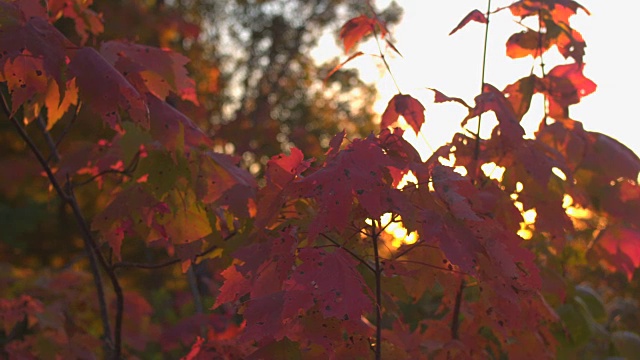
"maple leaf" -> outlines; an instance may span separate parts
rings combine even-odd
[[[48,0],[48,8],[51,15],[51,21],[53,22],[61,17],[65,17],[73,20],[76,32],[80,37],[81,41],[81,45],[84,45],[88,39],[90,34],[94,36],[101,34],[104,30],[103,20],[101,15],[88,8],[93,4],[93,0]]]
[[[11,108],[14,114],[22,104],[31,99],[37,94],[46,92],[48,87],[48,80],[43,70],[43,63],[42,59],[36,58],[27,52],[13,59],[6,62],[3,70],[0,74],[0,82],[6,82],[11,98]]]
[[[352,49],[354,45],[358,42],[365,36],[375,31],[376,25],[381,31],[381,37],[386,36],[386,30],[384,25],[376,18],[370,18],[364,15],[348,20],[341,28],[339,36],[343,41],[346,54]]]
[[[199,354],[200,354],[201,349],[204,342],[204,339],[199,336],[198,336],[195,343],[191,346],[189,353],[182,357],[181,360],[195,360],[197,359]]]
[[[359,272],[354,268],[359,262],[341,248],[337,248],[334,252],[327,252],[321,249],[309,248],[299,250],[298,258],[303,262],[296,266],[291,279],[285,281],[285,290],[303,294],[302,298],[306,300],[307,294],[312,294],[313,304],[317,304],[324,317],[333,317],[346,320],[351,319],[358,319],[372,309],[371,299],[372,295]],[[285,302],[285,308],[297,309],[306,307],[299,303],[300,299],[295,296],[289,296]]]
[[[534,254],[520,246],[522,239],[490,216],[485,216],[478,212],[472,201],[478,197],[478,191],[469,179],[457,174],[450,168],[440,165],[433,168],[433,184],[437,198],[429,200],[429,195],[425,194],[417,205],[418,209],[416,214],[412,215],[417,221],[420,236],[442,249],[446,259],[466,273],[476,277],[483,288],[488,291],[481,296],[494,308],[492,318],[502,321],[512,318],[523,311],[528,305],[522,302],[523,297],[533,298],[541,285],[541,281],[538,270],[534,262]],[[440,204],[446,204],[443,210]],[[402,213],[403,221],[406,214]]]
[[[233,257],[241,261],[237,264],[232,265],[223,272],[225,281],[220,290],[220,294],[212,308],[215,308],[224,303],[236,301],[245,295],[250,294],[254,298],[273,294],[282,290],[283,281],[287,278],[295,259],[295,247],[298,243],[294,228],[279,228],[279,232],[253,236],[254,242],[234,252]]]
[[[67,82],[65,91],[64,92],[64,97],[60,98],[60,91],[57,85],[54,81],[49,81],[47,92],[45,94],[45,99],[44,103],[47,109],[47,130],[50,130],[62,117],[72,105],[78,104],[78,90],[75,83],[75,79],[72,79]]]
[[[187,57],[167,49],[163,49],[119,41],[108,41],[101,45],[100,52],[115,68],[126,74],[128,79],[136,75],[140,77],[138,89],[141,92],[143,87],[161,99],[167,98],[169,89],[182,98],[197,105],[198,101],[195,92],[195,82],[188,75],[185,65],[190,61]]]
[[[461,104],[467,108],[469,109],[471,108],[465,101],[460,98],[454,97],[450,97],[446,95],[438,90],[433,88],[428,88],[428,89],[433,91],[434,93],[434,102],[437,103],[451,102],[456,102]]]
[[[394,161],[385,155],[380,145],[375,137],[371,136],[364,140],[356,139],[345,149],[339,152],[319,169],[296,183],[296,189],[292,192],[292,196],[297,195],[316,199],[319,207],[315,220],[309,227],[309,238],[314,239],[322,231],[333,229],[340,231],[344,229],[349,221],[349,216],[355,197],[371,218],[379,218],[385,211],[388,201],[385,195],[390,189],[389,183],[393,181],[389,174],[388,166],[395,165]]]
[[[211,139],[187,117],[176,109],[157,97],[147,93],[146,98],[149,110],[150,126],[149,131],[153,138],[162,144],[167,150],[174,151],[183,151],[185,146],[189,149],[196,148],[203,146],[212,146],[213,143]]]
[[[527,30],[511,35],[507,41],[506,46],[506,54],[511,58],[522,58],[530,55],[535,58],[540,56],[548,50],[552,44],[548,36],[533,30]]]
[[[480,11],[476,9],[475,9],[465,16],[461,22],[449,33],[449,37],[465,26],[470,22],[473,21],[485,24],[489,23],[485,15]]]
[[[568,23],[570,17],[576,14],[578,9],[582,9],[586,14],[590,15],[590,12],[584,7],[575,1],[571,0],[534,1],[530,0],[522,0],[512,3],[509,8],[513,15],[523,18],[531,16],[537,16],[541,10],[548,14],[550,14],[556,23]]]
[[[381,118],[381,130],[391,126],[396,123],[400,115],[403,117],[412,128],[417,135],[425,121],[424,106],[419,101],[409,95],[396,94],[389,102]]]
[[[631,227],[619,226],[609,226],[599,234],[595,241],[596,241],[595,249],[600,259],[605,261],[610,269],[621,272],[626,275],[627,279],[631,281],[636,269],[640,268],[640,230]]]
[[[339,70],[345,65],[354,59],[365,54],[361,51],[359,51],[351,55],[344,61],[335,66],[325,77],[324,80],[325,85],[327,81],[331,76],[332,75]]]
[[[119,110],[125,110],[133,120],[147,129],[149,125],[148,110],[144,99],[119,72],[115,69],[94,49],[85,47],[74,51],[69,64],[69,71],[75,78],[79,91],[80,99],[85,103],[107,123],[115,130],[121,131]]]
[[[187,244],[199,240],[212,233],[213,230],[206,210],[202,203],[199,203],[195,197],[194,191],[182,191],[174,188],[163,197],[164,203],[172,210],[169,212],[157,213],[154,221],[163,228],[163,235],[174,244]]]
[[[532,97],[540,79],[534,75],[530,75],[520,79],[514,83],[506,86],[504,90],[502,91],[506,98],[510,103],[516,117],[520,122],[523,117],[528,111],[530,107]]]
[[[553,68],[546,76],[538,82],[536,91],[547,95],[549,103],[549,115],[555,119],[566,119],[568,116],[568,106],[579,103],[582,97],[586,96],[594,92],[597,86],[594,82],[584,76],[583,71],[585,63],[572,63],[574,64],[559,65]]]
[[[159,224],[155,221],[155,215],[164,213],[169,211],[165,204],[161,202],[147,192],[145,189],[138,185],[121,191],[114,196],[111,201],[93,220],[91,225],[91,229],[100,233],[103,238],[113,250],[115,256],[119,261],[121,258],[121,250],[122,242],[125,236],[137,234],[145,240],[154,232],[162,232],[163,230]]]
[[[258,209],[256,217],[256,227],[263,227],[269,223],[278,213],[285,201],[286,189],[302,172],[309,168],[312,160],[304,160],[304,156],[300,150],[294,147],[289,156],[282,154],[272,157],[267,164],[266,176],[267,185],[258,192]]]
[[[197,198],[205,204],[215,204],[229,208],[236,215],[247,218],[255,215],[255,196],[257,184],[253,176],[247,171],[238,167],[238,159],[225,154],[215,153],[211,151],[207,151],[194,156],[190,163],[191,177]]]
[[[42,61],[42,67],[46,75],[55,79],[62,92],[64,88],[63,74],[67,64],[66,49],[73,46],[70,41],[46,20],[40,17],[34,16],[25,21],[22,14],[18,9],[16,4],[1,3],[3,7],[2,12],[6,11],[0,19],[0,53],[0,68],[4,68],[6,62],[17,57],[26,56],[34,57]]]
[[[525,134],[524,130],[520,124],[509,101],[505,97],[505,95],[493,86],[489,84],[484,84],[483,89],[483,93],[479,95],[475,98],[476,106],[472,109],[470,109],[469,113],[462,123],[463,128],[468,120],[488,111],[494,111],[499,124],[501,137],[508,146],[516,146]]]
[[[20,297],[13,299],[4,299],[0,298],[0,327],[4,332],[6,334],[11,334],[16,324],[27,319],[29,324],[31,325],[37,321],[35,317],[40,313],[44,312],[44,305],[39,300],[35,299],[28,295],[21,295]]]

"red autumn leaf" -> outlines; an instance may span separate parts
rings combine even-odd
[[[247,171],[238,167],[238,159],[225,154],[216,153],[211,151],[207,151],[192,159],[191,176],[193,180],[197,198],[205,204],[216,204],[220,206],[228,207],[232,212],[238,216],[249,217],[255,215],[255,194],[257,186],[256,182],[253,176]]]
[[[360,41],[364,37],[374,31],[376,26],[380,29],[382,38],[386,35],[386,30],[383,24],[379,20],[362,15],[361,16],[351,19],[344,24],[340,31],[339,37],[343,40],[345,51],[346,54],[352,49],[354,45]]]
[[[640,158],[629,148],[615,139],[603,134],[596,132],[588,132],[588,137],[591,146],[585,152],[581,163],[581,167],[593,171],[597,176],[594,180],[598,181],[602,184],[608,184],[619,179],[629,179],[633,180],[637,179],[640,168]],[[615,161],[610,160],[615,158]]]
[[[381,123],[381,129],[387,128],[393,125],[397,122],[399,116],[403,116],[406,121],[412,128],[417,135],[425,121],[424,107],[418,100],[408,95],[396,94],[389,102],[385,111],[382,116]]]
[[[298,243],[294,228],[284,228],[275,236],[270,238],[266,241],[256,242],[235,252],[233,256],[242,261],[242,265],[232,265],[221,273],[226,280],[220,289],[220,293],[213,306],[214,309],[222,304],[235,301],[250,292],[252,297],[260,297],[280,292],[283,288],[283,282],[288,278],[295,261],[296,247]]]
[[[349,62],[354,59],[362,55],[364,55],[364,53],[360,51],[358,51],[350,56],[344,61],[341,63],[337,65],[325,76],[324,80],[325,84],[329,78],[336,72]]]
[[[640,266],[640,231],[634,228],[619,226],[612,226],[602,231],[596,240],[596,251],[604,261],[606,261],[610,268],[626,275],[629,281],[631,281],[635,272]]]
[[[574,64],[559,65],[555,67],[547,74],[549,77],[562,78],[569,80],[575,91],[579,102],[579,99],[592,93],[595,92],[597,85],[591,80],[585,77],[583,73],[585,64],[572,63]],[[556,90],[552,88],[549,90],[551,95]],[[566,91],[560,89],[559,91],[564,94]],[[572,102],[567,104],[574,104]]]
[[[356,139],[345,149],[339,152],[320,169],[296,183],[297,188],[295,194],[316,199],[319,208],[315,218],[309,229],[309,238],[314,239],[319,233],[334,229],[342,232],[349,222],[349,217],[355,198],[371,218],[379,218],[384,212],[388,199],[385,195],[390,188],[388,181],[393,181],[389,174],[388,166],[394,166],[392,158],[386,156],[374,137],[370,137],[364,140]]]
[[[70,73],[75,77],[79,91],[80,99],[85,103],[107,123],[114,129],[120,130],[121,117],[118,111],[122,110],[128,113],[132,120],[144,127],[149,128],[148,110],[143,98],[129,82],[95,50],[91,48],[82,48],[73,52],[69,66]]]
[[[343,129],[342,131],[333,136],[333,137],[329,144],[329,148],[326,153],[327,157],[324,161],[329,161],[329,160],[334,158],[338,153],[346,135],[346,130]]]
[[[149,109],[150,125],[150,133],[154,139],[160,142],[167,150],[172,151],[180,150],[181,145],[189,148],[196,148],[200,146],[211,146],[213,141],[205,134],[188,118],[183,114],[165,102],[148,93],[146,97]]]
[[[535,256],[527,250],[520,247],[520,238],[506,229],[494,219],[479,214],[471,201],[478,195],[478,190],[469,179],[457,174],[450,167],[436,166],[433,170],[433,185],[437,196],[446,206],[447,211],[445,216],[434,213],[432,209],[427,208],[426,215],[422,222],[424,236],[428,236],[429,232],[433,227],[433,234],[439,241],[439,245],[449,260],[471,274],[478,273],[482,281],[495,281],[522,289],[534,290],[540,287],[540,280],[534,260]],[[510,289],[506,291],[498,290],[506,296],[513,297],[518,293]],[[450,224],[451,218],[456,220]]]
[[[150,194],[140,186],[134,186],[115,194],[112,200],[106,208],[94,218],[91,225],[91,229],[98,232],[109,245],[113,251],[115,257],[119,260],[121,259],[121,248],[123,239],[127,236],[137,235],[144,239],[147,239],[152,229],[156,231],[161,230],[161,226],[155,221],[155,214],[169,211],[164,204]]]
[[[501,137],[511,145],[515,145],[521,140],[525,133],[517,118],[511,105],[505,97],[503,93],[490,84],[484,84],[483,89],[483,93],[475,98],[476,106],[472,109],[470,109],[469,113],[462,123],[462,126],[465,126],[468,120],[488,111],[494,112],[499,123],[501,132]]]
[[[329,253],[322,249],[306,248],[299,251],[299,259],[303,262],[296,267],[290,279],[286,280],[285,287],[287,291],[302,294],[305,300],[307,294],[311,294],[313,302],[310,304],[317,304],[325,318],[332,317],[345,320],[352,319],[356,320],[372,309],[371,296],[370,291],[359,272],[354,268],[359,262],[345,251],[339,248]],[[285,304],[285,312],[289,308],[295,311],[300,308],[308,308],[306,302],[298,303],[299,298],[289,297]]]
[[[14,4],[8,4],[1,1],[3,15],[0,19],[0,48],[2,52],[0,59],[0,69],[8,61],[27,54],[41,60],[43,69],[46,75],[55,79],[62,92],[64,88],[63,74],[66,67],[67,58],[65,52],[67,48],[73,47],[70,41],[53,26],[44,19],[39,17],[32,17],[25,21],[22,17],[14,18],[21,13]]]
[[[594,92],[597,86],[594,82],[584,76],[583,71],[585,64],[573,63],[572,64],[560,65],[553,68],[547,75],[547,76],[539,81],[537,92],[545,93],[549,101],[549,115],[556,119],[563,119],[568,117],[568,106],[579,103],[582,97],[586,96]]]
[[[427,88],[435,93],[434,100],[434,102],[437,103],[451,102],[451,101],[459,103],[469,109],[471,108],[465,101],[460,98],[454,97],[450,97],[444,94],[438,90],[433,88]]]
[[[48,87],[48,80],[44,70],[44,65],[42,60],[34,57],[31,54],[25,53],[8,61],[4,64],[4,68],[0,73],[0,82],[6,82],[11,98],[11,109],[14,114],[22,104],[31,99],[37,94],[41,94],[46,92]]]
[[[263,227],[267,225],[278,213],[278,211],[284,203],[287,186],[292,182],[304,171],[309,167],[312,160],[304,160],[304,156],[300,150],[294,147],[289,155],[280,154],[271,158],[267,164],[266,176],[267,182],[266,186],[259,191],[258,196],[258,209],[256,217],[256,226]]]
[[[134,73],[141,77],[144,87],[162,100],[168,95],[168,90],[172,91],[183,99],[198,104],[195,89],[195,82],[189,77],[185,66],[190,60],[181,54],[168,50],[125,42],[117,41],[110,41],[102,44],[100,52],[115,68],[131,77]]]
[[[489,23],[485,15],[480,11],[476,9],[475,9],[465,16],[461,22],[449,33],[449,36],[453,35],[456,32],[461,29],[469,23],[469,22],[474,21],[485,24]]]
[[[531,75],[520,79],[514,83],[506,86],[502,92],[511,105],[517,119],[521,121],[523,117],[528,111],[530,107],[532,97],[537,86],[539,79],[536,75]]]
[[[47,9],[43,6],[41,1],[37,0],[14,0],[14,4],[18,6],[20,10],[23,14],[25,19],[30,19],[33,17],[38,17],[43,19],[47,19]]]
[[[16,324],[26,319],[31,324],[37,321],[36,316],[45,310],[44,305],[39,300],[35,299],[28,295],[21,295],[19,298],[9,299],[0,298],[0,329],[6,334],[11,334]]]
[[[199,336],[196,338],[196,342],[192,345],[188,354],[181,358],[181,360],[195,360],[197,359],[199,354],[200,354],[201,349],[204,342],[204,339]]]
[[[104,30],[103,20],[101,15],[88,8],[92,5],[93,0],[81,1],[83,0],[48,0],[48,8],[51,15],[51,21],[53,22],[64,16],[74,21],[76,33],[80,36],[81,42],[84,45],[88,39],[90,34],[94,36],[101,34]]]

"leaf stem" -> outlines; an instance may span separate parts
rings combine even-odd
[[[378,251],[378,241],[379,233],[376,229],[380,223],[375,219],[372,225],[372,231],[371,236],[374,255],[375,267],[375,283],[376,301],[375,305],[376,317],[376,329],[375,352],[375,360],[381,360],[382,348],[382,335],[381,312],[381,302],[382,298],[381,293],[381,278],[380,259]]]
[[[481,90],[480,94],[482,94],[484,90],[486,67],[486,63],[488,43],[489,27],[490,23],[491,5],[491,0],[488,1],[486,16],[487,21],[485,26],[485,30],[483,52],[482,64],[481,79]],[[482,112],[478,117],[477,135],[476,140],[474,154],[474,160],[478,161],[480,154],[480,140],[481,142],[480,133],[481,128]]]
[[[383,54],[378,35],[377,31],[374,25],[372,28],[380,56],[397,90],[399,94],[403,94],[402,93],[396,80],[394,75],[390,68],[390,66],[386,59],[385,55]]]
[[[540,65],[543,79],[546,77],[545,69],[545,65],[543,57],[543,38],[541,21],[542,17],[542,12],[539,8],[538,13],[538,55],[540,58]],[[548,101],[546,93],[543,93],[543,109],[544,113],[543,122],[547,126],[548,110]],[[546,31],[545,34],[546,36]]]

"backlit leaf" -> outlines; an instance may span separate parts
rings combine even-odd
[[[80,99],[85,103],[111,127],[117,130],[121,128],[119,124],[121,120],[120,110],[128,113],[131,119],[145,128],[149,127],[148,109],[143,98],[119,72],[115,69],[95,50],[91,48],[82,48],[75,51],[69,64],[69,72],[76,77],[76,83],[78,87]]]
[[[361,16],[351,19],[346,23],[342,27],[339,35],[343,42],[345,51],[347,53],[364,37],[374,31],[376,26],[380,29],[381,33],[380,36],[383,37],[387,34],[384,25],[379,20],[362,15]]]
[[[395,124],[401,115],[411,127],[417,135],[419,132],[421,127],[425,121],[425,108],[418,100],[408,95],[396,94],[389,102],[385,111],[382,115],[381,122],[381,130],[390,127]]]
[[[488,21],[485,15],[480,11],[476,9],[475,9],[465,16],[461,22],[449,33],[449,36],[453,35],[456,32],[461,29],[465,26],[470,22],[473,21],[485,24],[489,22]]]

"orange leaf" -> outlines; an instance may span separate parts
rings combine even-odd
[[[374,31],[376,24],[381,30],[381,36],[383,37],[387,34],[384,25],[377,20],[368,17],[364,15],[360,16],[352,19],[345,23],[341,29],[339,35],[343,42],[344,43],[345,53],[348,53],[356,43],[360,41],[363,37]]]

